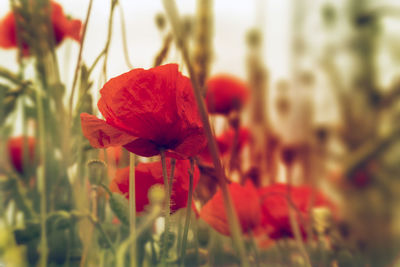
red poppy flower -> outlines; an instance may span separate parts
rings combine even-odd
[[[136,211],[140,212],[144,211],[145,206],[149,204],[148,191],[153,185],[158,184],[163,185],[162,165],[160,160],[156,162],[148,163],[141,163],[136,166],[135,171],[135,183],[136,205]],[[177,160],[175,167],[171,195],[171,213],[181,208],[186,207],[188,198],[189,184],[189,178],[190,160]],[[124,194],[129,200],[129,167],[117,170],[116,176],[112,181],[110,185],[111,191]],[[193,188],[197,185],[200,175],[198,168],[195,167],[193,178]],[[167,162],[167,168],[169,174],[171,170],[171,161],[168,157]]]
[[[261,226],[268,234],[273,239],[277,239],[287,237],[293,237],[293,233],[291,228],[289,216],[289,207],[287,199],[287,184],[273,184],[259,189],[259,193],[262,203],[262,211]],[[296,208],[295,212],[297,221],[304,237],[306,233],[306,225],[310,222],[309,213],[310,203],[312,195],[312,188],[308,186],[291,186],[291,199]],[[327,207],[333,211],[334,207],[331,201],[323,194],[317,191],[315,197],[314,207]]]
[[[225,115],[229,114],[232,110],[238,110],[242,107],[249,97],[250,91],[247,85],[242,81],[236,77],[224,74],[222,74],[210,78],[205,85],[207,86],[206,101],[207,106],[210,113],[215,113]]]
[[[60,4],[55,2],[51,2],[51,20],[53,28],[55,41],[56,45],[60,44],[64,39],[68,37],[73,39],[79,42],[81,29],[82,24],[80,20],[70,19],[64,14],[63,9]],[[0,47],[8,49],[9,48],[17,48],[18,46],[17,40],[16,23],[15,16],[13,12],[9,12],[0,22]],[[27,44],[22,44],[24,51],[24,55],[29,55],[29,48]]]
[[[93,147],[98,148],[123,145],[128,151],[147,157],[159,154],[161,149],[165,149],[169,155],[180,159],[193,156],[203,149],[206,143],[201,120],[197,108],[190,80],[179,72],[177,64],[169,64],[147,70],[141,69],[134,69],[108,81],[100,91],[101,97],[98,103],[98,107],[106,121],[101,120],[94,116],[85,113],[81,113],[81,119],[83,134],[90,142]]]
[[[35,153],[36,139],[33,137],[25,137],[21,136],[19,137],[11,137],[8,141],[8,151],[10,160],[16,171],[20,173],[21,175],[24,172],[23,167],[24,166],[23,161],[24,142],[27,142],[27,153],[28,153],[27,157],[28,161],[26,165],[27,167],[31,167],[34,165],[35,159]]]
[[[235,136],[235,130],[231,128],[230,128],[217,137],[216,138],[217,145],[220,153],[220,156],[223,157],[227,156],[231,152],[233,148],[233,144]],[[244,146],[249,142],[250,138],[250,132],[248,128],[244,127],[240,127],[239,129],[238,142],[238,151],[241,151]],[[209,164],[213,162],[209,153],[208,147],[206,147],[199,155],[200,159],[205,163]]]
[[[243,186],[238,183],[232,183],[228,186],[232,197],[234,206],[243,232],[247,232],[257,227],[260,223],[261,215],[260,200],[257,191],[251,181],[247,181],[245,185]],[[224,235],[229,235],[230,233],[228,221],[223,200],[222,192],[219,189],[212,199],[207,202],[201,210],[200,217],[213,227],[217,231]]]

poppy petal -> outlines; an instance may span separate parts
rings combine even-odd
[[[160,150],[156,144],[146,139],[140,138],[138,138],[133,141],[125,145],[124,144],[124,148],[131,152],[144,157],[149,157],[154,156],[160,154]]]
[[[136,139],[136,138],[131,135],[113,127],[108,124],[104,121],[96,117],[96,116],[85,113],[80,114],[83,135],[87,138],[92,146],[96,148],[103,148],[111,146],[119,146],[124,145],[131,142]]]

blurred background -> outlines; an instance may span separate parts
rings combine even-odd
[[[277,181],[286,181],[285,155],[295,155],[294,184],[311,184],[325,189],[339,204],[340,222],[337,227],[341,239],[334,246],[346,248],[352,253],[361,252],[372,266],[387,266],[391,263],[399,265],[400,229],[400,96],[400,1],[336,0],[254,0],[250,1],[230,0],[215,0],[212,5],[211,56],[209,76],[219,73],[229,73],[249,82],[255,88],[261,88],[263,92],[254,94],[242,117],[242,122],[255,131],[253,148],[259,146],[267,159],[276,158],[266,165],[266,175],[259,179],[260,184],[268,184]],[[126,61],[126,55],[133,67],[150,68],[170,29],[165,18],[162,2],[158,0],[146,1],[120,0],[114,16],[112,35],[105,78],[99,63],[91,77],[94,83],[92,89],[93,103],[97,103],[98,93],[105,81],[129,70]],[[94,0],[83,52],[83,62],[93,62],[102,50],[107,39],[107,28],[110,10],[110,1]],[[57,50],[61,79],[68,91],[72,86],[79,44],[66,39]],[[177,3],[192,46],[194,42],[196,11],[199,1],[179,0]],[[89,1],[58,0],[67,15],[84,20]],[[0,49],[0,66],[18,73],[17,51]],[[8,117],[7,124],[13,124],[12,135],[22,135],[22,120],[18,113]],[[184,66],[180,51],[174,45],[164,62],[176,62]],[[0,18],[9,11],[9,1],[0,0]],[[261,71],[262,84],[255,82],[253,74]],[[127,54],[123,44],[123,24],[126,29]],[[225,126],[215,118],[217,133]],[[27,64],[27,79],[31,70],[34,66]],[[261,119],[254,119],[257,112],[262,114]],[[249,160],[248,164],[260,165]]]

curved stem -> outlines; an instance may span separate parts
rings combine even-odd
[[[164,239],[162,243],[161,260],[161,264],[165,265],[167,257],[168,252],[169,234],[170,209],[170,192],[168,178],[166,162],[165,150],[164,149],[160,149],[161,160],[162,166],[163,178],[164,182],[164,186],[166,197],[165,211],[164,230]]]
[[[180,254],[181,266],[184,266],[185,255],[186,251],[186,247],[188,232],[190,223],[191,209],[192,202],[193,188],[193,179],[194,167],[194,163],[193,159],[190,160],[191,164],[191,167],[189,171],[189,188],[187,205],[186,210],[186,215],[184,229],[182,241],[181,252]]]
[[[76,84],[78,76],[79,69],[81,64],[82,55],[83,47],[85,39],[87,27],[90,17],[93,0],[90,0],[86,15],[85,21],[82,33],[82,37],[80,41],[80,47],[78,55],[77,63],[75,69],[72,87],[70,96],[69,101],[69,105],[70,117],[72,114],[73,99],[74,97]]]
[[[111,0],[111,6],[109,18],[108,27],[108,31],[106,44],[104,49],[105,53],[104,53],[103,72],[104,78],[107,79],[107,64],[109,48],[111,42],[112,32],[113,19],[114,15],[114,11],[115,7],[118,2],[118,0]]]
[[[159,205],[155,205],[155,206],[151,211],[151,213],[146,216],[145,219],[140,225],[137,230],[136,234],[138,237],[142,235],[153,223],[156,218],[160,215],[161,211],[161,206]],[[116,256],[116,266],[119,267],[124,267],[125,265],[125,254],[127,249],[130,244],[136,242],[136,237],[130,235],[129,238],[122,242],[122,243],[119,247]]]
[[[130,231],[130,235],[134,241],[132,241],[130,254],[131,263],[130,267],[135,267],[136,265],[136,205],[135,184],[135,155],[132,153],[128,153],[130,154],[130,158],[129,181],[129,199]]]
[[[126,33],[126,27],[125,18],[123,10],[121,3],[118,3],[119,7],[121,22],[122,41],[124,54],[125,62],[128,67],[128,68],[133,69],[133,65],[130,61],[128,47]]]
[[[242,266],[247,267],[249,265],[244,244],[242,238],[242,234],[237,215],[233,207],[232,199],[225,178],[224,170],[220,161],[219,153],[214,136],[213,136],[201,89],[199,85],[197,77],[190,59],[186,43],[182,36],[182,33],[180,19],[174,0],[163,0],[164,7],[172,25],[174,32],[177,45],[180,48],[190,76],[193,87],[194,93],[198,108],[202,121],[206,137],[208,142],[208,146],[213,162],[223,197],[228,219],[229,226],[234,245],[240,257]]]

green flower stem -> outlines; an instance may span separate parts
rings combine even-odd
[[[18,182],[17,178],[13,177],[11,178],[10,178],[13,184],[12,195],[17,207],[23,212],[26,219],[31,219],[36,215],[30,204],[30,202],[26,199],[25,195],[22,194],[20,186]]]
[[[182,244],[181,248],[180,259],[181,266],[184,266],[184,262],[185,258],[186,250],[187,239],[190,222],[191,212],[192,199],[193,191],[193,179],[194,167],[194,163],[193,159],[190,160],[191,164],[191,167],[189,173],[189,188],[187,205],[186,210],[186,216],[185,220],[184,229],[182,240]]]
[[[161,160],[162,164],[162,170],[163,174],[164,186],[166,197],[165,210],[164,231],[164,239],[162,242],[161,259],[161,263],[165,266],[168,252],[168,250],[170,219],[170,192],[168,178],[166,162],[165,150],[164,149],[160,149]]]
[[[172,158],[171,161],[171,171],[169,179],[169,195],[171,195],[172,191],[173,183],[174,173],[175,171],[176,159]]]
[[[47,232],[46,226],[47,208],[47,200],[46,177],[46,143],[45,145],[46,136],[43,106],[41,94],[37,88],[36,93],[37,113],[39,128],[39,156],[41,164],[41,168],[38,172],[38,184],[40,196],[40,220],[41,228],[40,249],[40,253],[39,266],[43,267],[47,266],[48,251]]]
[[[134,68],[132,63],[130,61],[129,56],[128,45],[126,36],[126,27],[125,18],[123,10],[121,3],[118,3],[120,14],[121,29],[122,37],[122,42],[124,54],[125,63],[129,69],[133,69]]]
[[[108,55],[109,46],[111,41],[112,33],[113,15],[114,9],[117,3],[117,0],[111,0],[111,6],[110,13],[108,21],[108,27],[107,40],[105,46],[98,56],[96,58],[89,68],[88,70],[88,74],[92,74],[91,73],[98,63],[102,57],[105,57],[104,62],[103,69],[103,73],[105,77],[106,71],[107,53]]]
[[[130,158],[129,181],[129,211],[130,231],[130,235],[133,239],[132,243],[130,247],[130,251],[131,267],[135,267],[136,265],[136,205],[135,184],[135,155],[132,153],[128,153],[130,154]]]
[[[73,102],[75,91],[76,83],[78,79],[78,73],[80,68],[82,56],[83,47],[85,39],[87,27],[90,17],[93,0],[90,0],[88,7],[84,24],[82,32],[82,37],[80,41],[80,48],[79,50],[77,62],[74,73],[73,82],[71,89],[71,92],[69,100],[69,106],[70,116],[72,116],[73,106]]]
[[[205,133],[208,142],[208,146],[216,172],[218,181],[220,186],[224,201],[225,209],[227,213],[228,222],[234,245],[238,253],[242,266],[247,267],[249,265],[244,244],[242,238],[241,228],[240,228],[237,215],[233,207],[232,200],[225,178],[225,174],[219,157],[219,153],[215,139],[213,136],[207,112],[205,106],[201,88],[200,88],[196,74],[190,60],[190,58],[185,41],[182,36],[181,24],[178,12],[174,0],[163,0],[164,7],[171,23],[173,28],[177,45],[180,48],[190,76],[193,87],[196,100],[200,115],[202,120]]]

